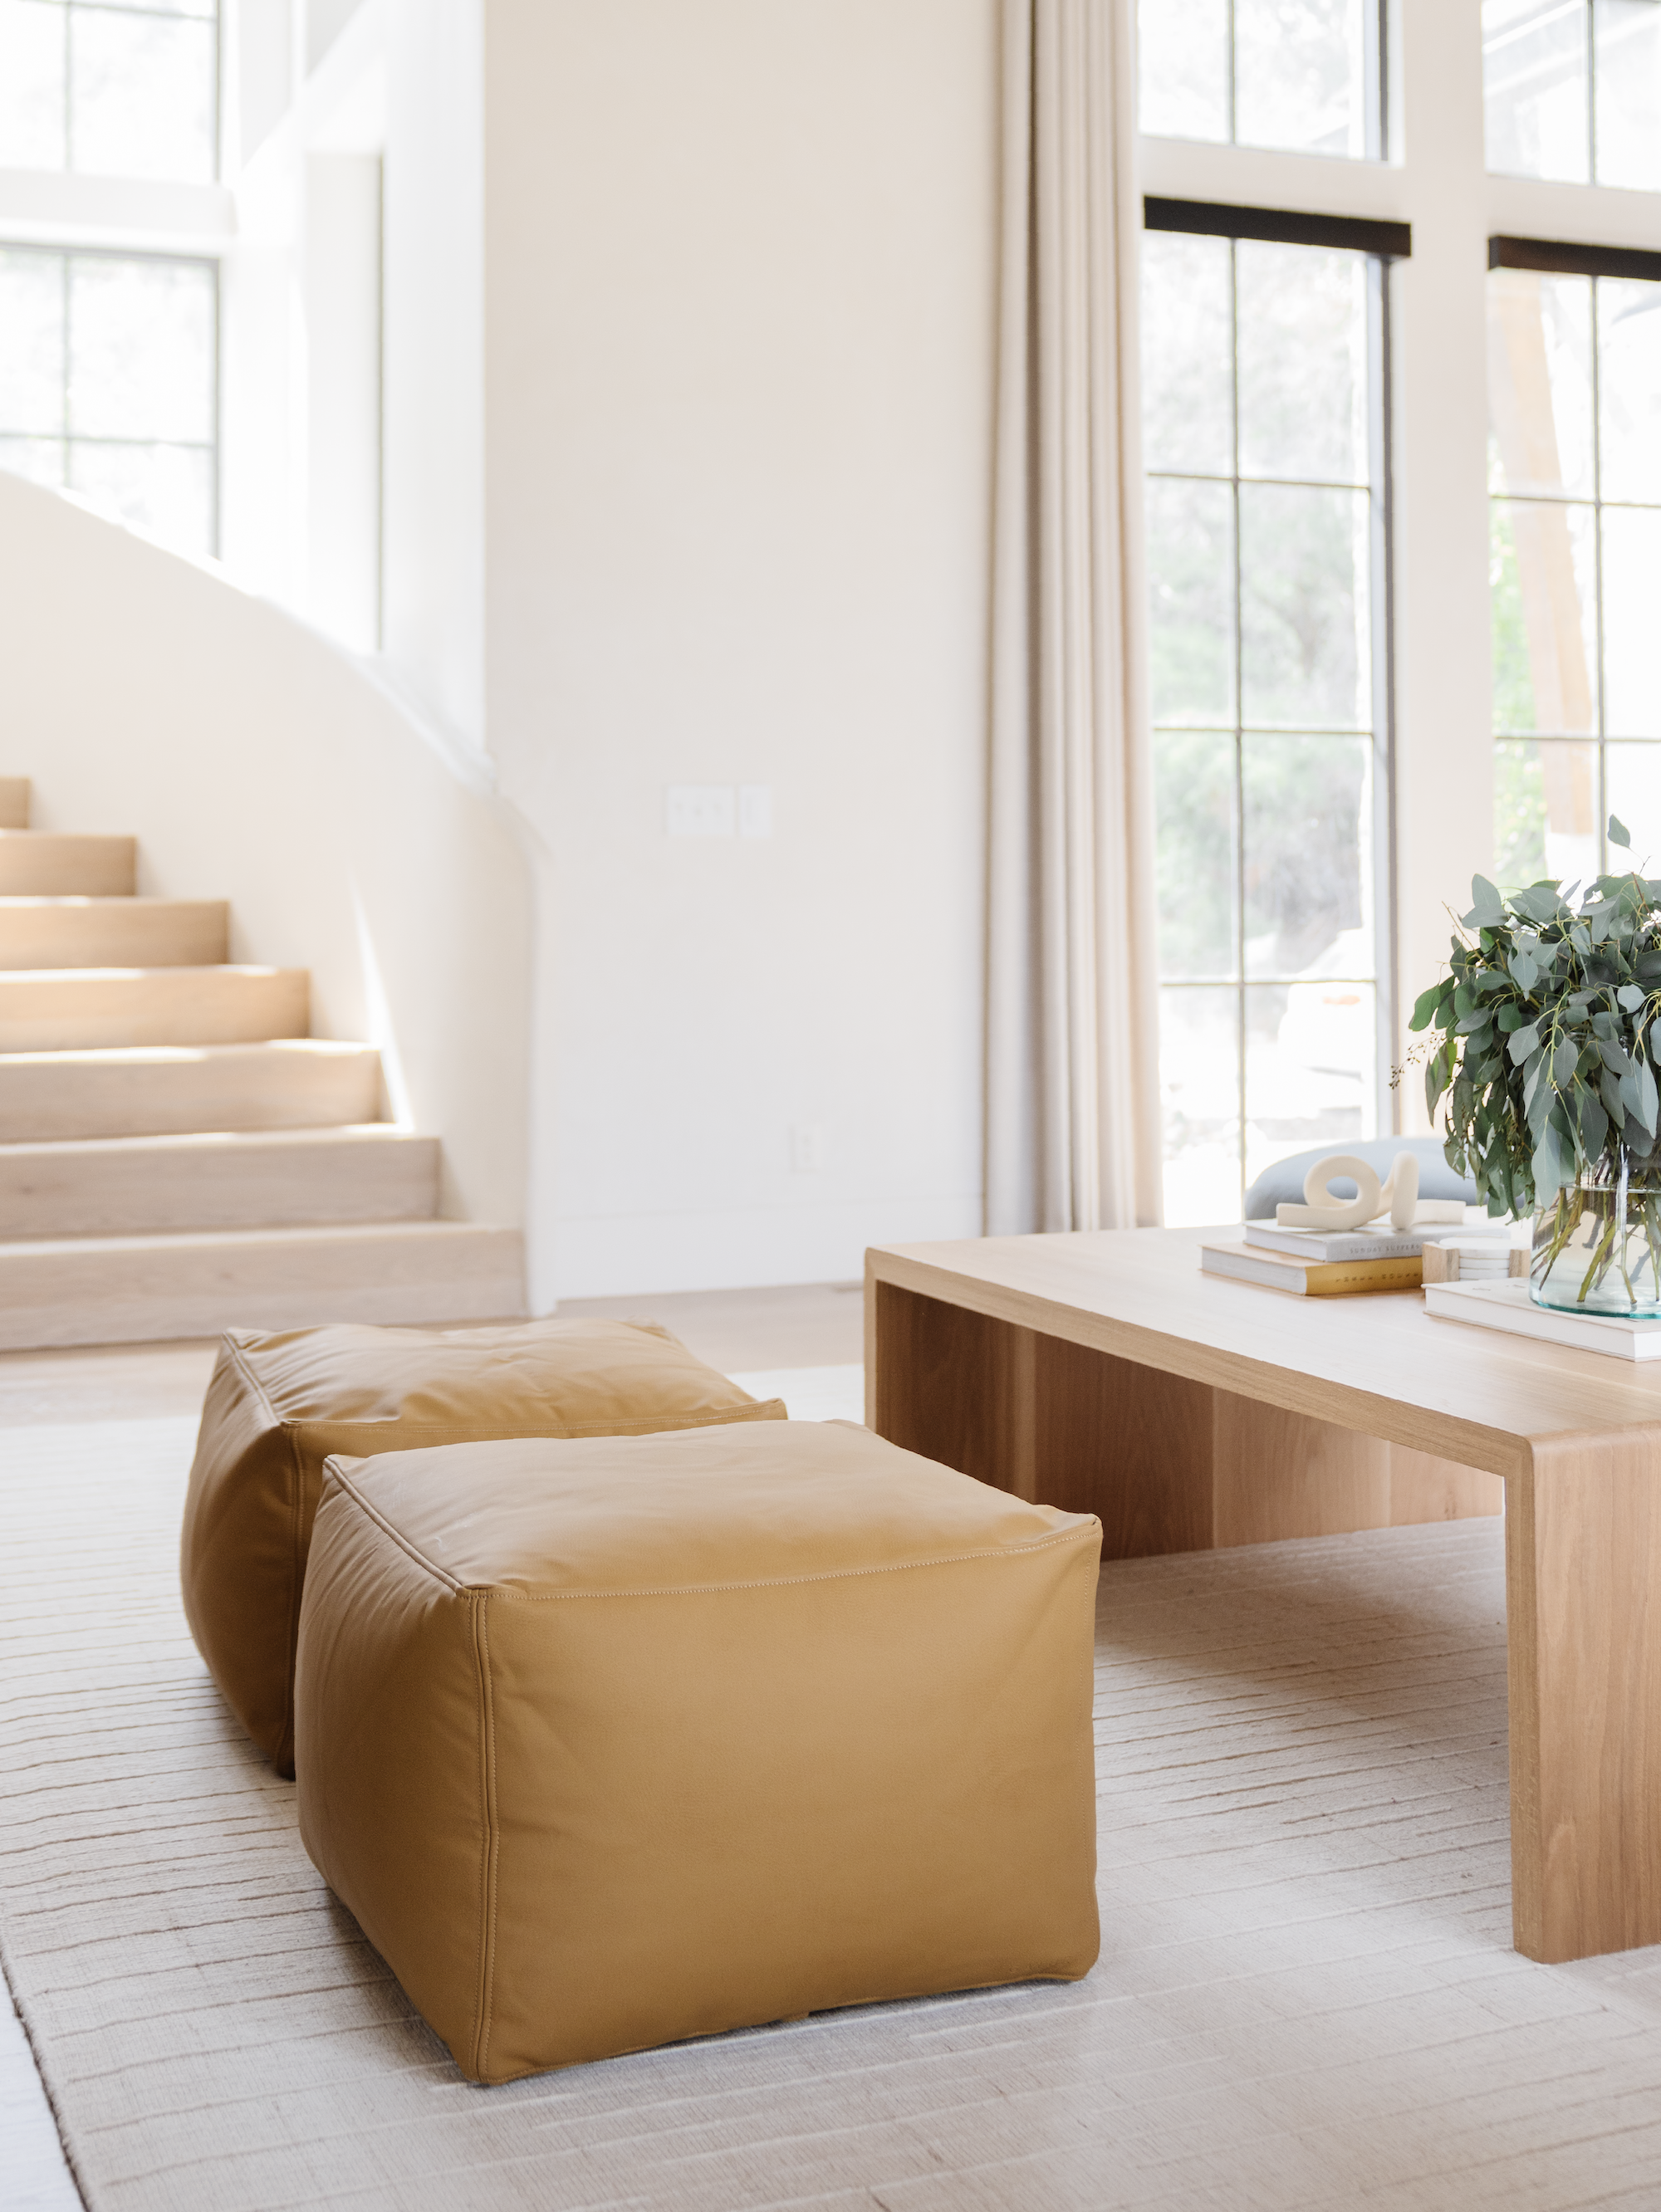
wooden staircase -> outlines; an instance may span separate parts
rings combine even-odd
[[[310,1039],[307,972],[228,963],[226,902],[137,898],[132,837],[31,832],[27,781],[0,778],[0,1349],[204,1336],[227,1327],[286,1328],[336,1320],[417,1323],[508,1317],[523,1311],[522,1243],[517,1231],[438,1218],[439,1142],[381,1120],[381,1066],[374,1046]]]

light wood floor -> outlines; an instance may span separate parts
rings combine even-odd
[[[1103,1576],[1097,1674],[1104,1958],[1086,1983],[836,2014],[490,2092],[483,2162],[453,2178],[470,2209],[672,2212],[1488,2212],[1661,2208],[1661,1949],[1553,1968],[1521,1960],[1508,1945],[1503,1585],[1498,1525],[1469,1522],[1112,1565]],[[0,1368],[0,1486],[26,1480],[55,1457],[24,1435],[69,1422],[97,1428],[189,1414],[211,1364],[209,1346],[7,1358]],[[71,2212],[79,2203],[16,2022],[0,2017],[0,2203],[11,2212]],[[824,1332],[767,1337],[764,1294],[748,1340],[742,1303],[692,1317],[754,1382],[765,1348],[818,1375],[825,1411],[849,1385],[841,1292],[820,1293]],[[438,2179],[347,2194],[373,2212],[426,2212],[443,2201]],[[170,2185],[135,2139],[119,2204],[165,2205]],[[225,2206],[274,2203],[246,2160]],[[478,2101],[435,2069],[431,2094],[448,2112]],[[319,2146],[320,2178],[348,2149]]]

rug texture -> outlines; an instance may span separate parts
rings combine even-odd
[[[0,1664],[0,1944],[84,2197],[94,2212],[249,2212],[323,2205],[417,2212],[563,2212],[831,2206],[902,2212],[1104,2212],[1104,2208],[1384,2208],[1661,2204],[1661,1957],[1651,1952],[1563,1969],[1534,1966],[1509,1950],[1500,1527],[1482,1522],[1114,1566],[1104,1575],[1098,1652],[1103,1961],[1086,1981],[851,2011],[482,2089],[465,2084],[301,1850],[292,1796],[230,1723],[185,1632],[176,1593],[176,1532],[194,1425],[156,1419],[0,1434],[0,1536],[5,1564]]]

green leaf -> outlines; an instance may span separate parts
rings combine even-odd
[[[1497,1025],[1501,1032],[1514,1032],[1524,1020],[1524,1012],[1514,1001],[1503,1006],[1499,1009],[1496,1018]]]
[[[1535,961],[1527,953],[1518,952],[1512,957],[1508,965],[1511,976],[1518,988],[1526,993],[1532,992],[1539,979],[1539,969]]]
[[[1596,1160],[1602,1154],[1609,1133],[1609,1119],[1596,1096],[1588,1089],[1580,1094],[1579,1117],[1579,1130],[1584,1150],[1588,1160]]]
[[[1505,903],[1496,886],[1480,874],[1472,878],[1473,917],[1481,927],[1503,927],[1506,919]]]
[[[1513,1065],[1520,1065],[1539,1044],[1539,1031],[1537,1023],[1533,1023],[1514,1031],[1511,1036],[1507,1048]]]
[[[1626,1111],[1621,1098],[1621,1088],[1615,1076],[1605,1069],[1599,1079],[1599,1093],[1610,1117],[1617,1129],[1624,1127]]]
[[[1415,1001],[1409,1028],[1411,1032],[1421,1032],[1433,1024],[1440,1004],[1445,985],[1439,981],[1421,994]]]
[[[1560,1091],[1567,1085],[1574,1076],[1579,1055],[1572,1039],[1565,1037],[1558,1044],[1553,1057],[1552,1068],[1553,1081]]]
[[[1657,1130],[1658,1106],[1661,1104],[1653,1073],[1646,1061],[1637,1063],[1635,1076],[1638,1116],[1648,1133],[1653,1136]]]
[[[1631,842],[1630,833],[1615,815],[1611,814],[1609,818],[1607,834],[1609,843],[1629,849]]]
[[[1617,1003],[1626,1012],[1634,1012],[1643,1004],[1645,994],[1634,985],[1627,983],[1615,993]]]

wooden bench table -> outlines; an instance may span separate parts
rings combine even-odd
[[[1554,1962],[1661,1942],[1661,1370],[1428,1316],[1418,1291],[1311,1299],[1201,1274],[1196,1231],[1141,1231],[991,1239],[874,1249],[867,1256],[867,1421],[882,1436],[1021,1496],[1099,1516],[1110,1559],[1498,1512],[1503,1491],[1506,1523],[1513,1931],[1520,1952]]]

